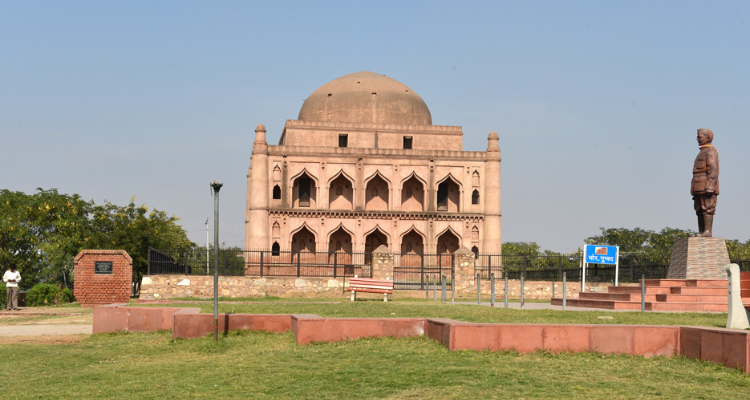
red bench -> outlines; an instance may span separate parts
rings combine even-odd
[[[362,278],[350,278],[347,290],[351,292],[351,301],[356,301],[356,292],[375,293],[380,293],[384,294],[384,301],[388,302],[388,295],[393,293],[393,280],[385,280]]]

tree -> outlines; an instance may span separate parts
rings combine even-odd
[[[135,206],[133,200],[124,208],[107,202],[103,205],[84,201],[77,195],[60,194],[56,189],[44,190],[38,187],[36,194],[0,190],[0,265],[6,267],[11,263],[15,264],[22,275],[21,288],[27,289],[39,282],[64,282],[69,284],[75,256],[83,249],[125,249],[134,260],[134,278],[139,279],[147,269],[148,247],[173,248],[189,248],[194,246],[183,229],[177,223],[179,219],[158,210],[149,211],[145,205]]]
[[[600,228],[602,233],[599,235],[590,237],[585,240],[587,244],[597,244],[619,246],[619,250],[621,254],[636,254],[656,258],[668,258],[671,254],[675,239],[689,236],[693,231],[667,227],[663,228],[659,233],[649,230],[645,230],[638,227],[633,229],[621,228]]]
[[[87,217],[93,203],[82,201],[78,195],[59,194],[56,189],[46,190],[38,188],[36,194],[30,195],[20,192],[0,191],[0,263],[6,266],[10,263],[14,263],[22,274],[21,287],[25,289],[42,280],[66,280],[73,268],[73,258],[80,250],[89,234]]]
[[[503,242],[502,245],[502,255],[524,256],[522,255],[531,256],[538,256],[540,253],[540,246],[535,242]]]
[[[727,249],[731,260],[750,260],[750,239],[744,243],[742,243],[738,240],[734,239],[732,240],[726,240]]]
[[[164,211],[150,210],[146,205],[136,206],[133,198],[127,206],[123,207],[107,202],[103,205],[98,205],[94,207],[92,215],[92,226],[93,234],[89,242],[90,248],[103,249],[115,249],[127,251],[133,260],[133,267],[134,279],[139,280],[147,272],[148,252],[149,247],[161,249],[187,249],[196,246],[188,238],[185,230],[177,224],[179,218],[167,215]]]

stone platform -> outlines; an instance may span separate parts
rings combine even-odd
[[[727,280],[726,267],[730,262],[725,240],[724,238],[687,237],[689,238],[679,238],[675,240],[670,262],[667,279],[716,279]]]
[[[699,312],[728,312],[728,288],[726,280],[670,279],[646,279],[645,284],[645,310],[650,311]],[[641,286],[609,286],[607,293],[587,292],[582,292],[577,299],[567,299],[567,305],[573,307],[583,307],[607,309],[641,311]],[[562,305],[562,298],[552,298],[551,305]],[[750,309],[750,301],[744,305]]]

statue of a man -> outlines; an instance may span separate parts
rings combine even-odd
[[[713,217],[715,213],[717,198],[719,194],[719,165],[718,150],[711,144],[714,135],[712,131],[708,129],[697,129],[697,139],[700,149],[699,153],[695,160],[693,170],[693,176],[691,184],[691,193],[693,197],[695,210],[698,218],[699,232],[693,236],[704,237],[712,237],[712,231]]]

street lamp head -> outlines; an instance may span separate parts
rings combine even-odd
[[[215,191],[213,192],[219,192],[219,191],[223,185],[223,184],[218,182],[214,180],[213,179],[210,183],[210,187]]]

